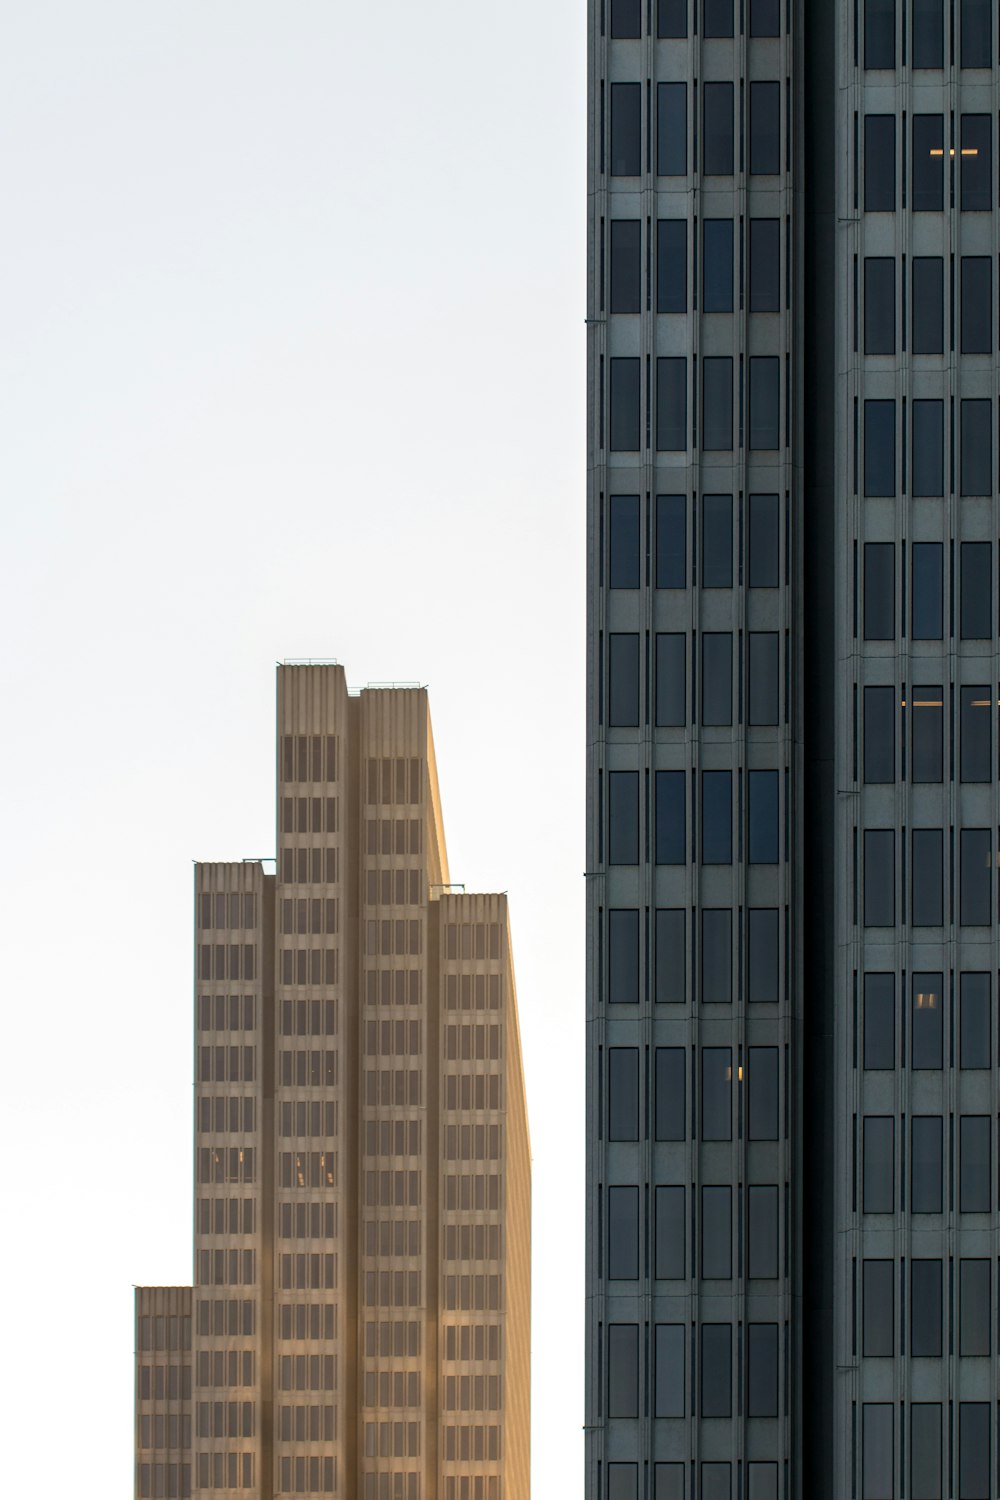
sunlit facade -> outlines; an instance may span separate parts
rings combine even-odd
[[[426,691],[414,687],[349,691],[340,666],[313,663],[278,668],[276,873],[256,861],[196,866],[194,1287],[136,1289],[136,1496],[339,1496],[369,1500],[521,1500],[529,1495],[530,1158],[506,897],[468,894],[449,880]]]

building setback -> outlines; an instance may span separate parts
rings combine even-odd
[[[997,597],[998,106],[1000,22],[991,0],[590,0],[589,17],[587,1494],[591,1500],[995,1500],[998,1493],[998,952]]]
[[[340,1496],[370,1500],[526,1500],[529,1493],[530,1158],[506,897],[465,893],[450,884],[426,691],[413,687],[349,691],[339,665],[309,663],[278,667],[278,857],[274,876],[258,860],[196,866],[194,1287],[136,1289],[136,1496]]]

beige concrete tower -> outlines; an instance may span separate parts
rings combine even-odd
[[[282,665],[278,674],[278,850],[275,876],[257,862],[197,866],[195,1287],[137,1289],[136,1496],[337,1496],[370,1500],[527,1500],[529,1493],[530,1158],[506,897],[466,894],[450,884],[426,691],[414,687],[350,691],[337,664]]]

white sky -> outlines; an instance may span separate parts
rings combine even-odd
[[[537,1496],[570,1492],[582,1482],[583,1271],[584,15],[578,0],[381,0],[0,0],[0,609],[4,852],[0,912],[4,957],[5,1350],[3,1490],[10,1496],[49,1494],[46,1455],[78,1455],[74,1500],[124,1500],[132,1494],[132,1286],[191,1280],[191,861],[273,853],[273,671],[276,658],[337,656],[354,682],[401,680],[429,683],[453,879],[510,893],[534,1153],[534,1480]]]

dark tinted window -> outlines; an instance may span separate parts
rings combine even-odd
[[[914,926],[935,927],[942,925],[943,919],[943,832],[939,829],[919,829],[912,832],[912,892],[911,921]]]
[[[987,68],[991,67],[992,36],[991,0],[961,0],[960,27],[961,44],[960,49],[960,64],[962,68]]]
[[[960,1263],[960,1329],[959,1352],[962,1356],[985,1357],[991,1354],[991,1265],[988,1259],[962,1259]]]
[[[704,34],[706,38],[733,37],[733,14],[734,0],[704,0],[703,16],[704,22]]]
[[[777,908],[750,908],[748,915],[748,970],[747,979],[748,999],[749,1003],[777,1003],[779,996],[779,913]]]
[[[716,1047],[702,1048],[702,1140],[731,1140],[732,1056],[730,1048]]]
[[[637,83],[612,83],[611,88],[611,176],[639,176],[641,171],[641,86]]]
[[[683,357],[657,358],[656,427],[656,446],[658,451],[681,451],[687,447],[687,360]]]
[[[685,1066],[686,1056],[684,1048],[657,1048],[655,1053],[656,1067],[655,1138],[659,1141],[683,1141],[686,1135],[685,1080]]]
[[[895,169],[895,117],[891,115],[868,115],[865,119],[864,169],[865,173],[864,206],[866,212],[884,211],[893,212],[896,206]]]
[[[658,220],[657,231],[657,311],[662,314],[671,313],[684,313],[687,309],[687,224],[684,219]]]
[[[941,543],[914,543],[912,547],[911,635],[914,640],[926,640],[941,639],[943,624],[943,549]]]
[[[776,37],[780,35],[779,0],[750,0],[750,37]]]
[[[702,570],[701,583],[704,588],[731,588],[733,583],[733,548],[732,495],[704,495],[702,499]]]
[[[911,1144],[911,1191],[910,1208],[913,1213],[940,1213],[942,1209],[943,1180],[942,1133],[942,1119],[938,1116],[915,1116],[912,1121]]]
[[[748,1188],[748,1273],[751,1278],[774,1279],[779,1275],[778,1260],[778,1187],[771,1185],[755,1185]]]
[[[702,681],[701,710],[702,724],[708,726],[728,725],[732,723],[732,633],[704,632],[702,636]]]
[[[962,639],[991,639],[993,634],[992,613],[992,551],[990,542],[970,543],[961,544],[961,605],[960,626]]]
[[[938,497],[944,495],[944,404],[942,400],[916,400],[912,401],[912,493],[914,497]]]
[[[939,114],[914,114],[912,122],[912,189],[911,206],[914,211],[941,211],[943,207],[944,181],[944,129],[943,116]]]
[[[686,1235],[685,1194],[684,1186],[671,1186],[656,1187],[655,1205],[656,1221],[655,1274],[657,1279],[684,1279],[686,1267],[685,1242]]]
[[[970,1070],[989,1069],[992,1064],[991,983],[989,973],[963,973],[960,977],[960,1068]]]
[[[749,422],[749,446],[751,450],[776,449],[780,447],[780,360],[776,357],[750,357]]]
[[[863,1212],[868,1213],[891,1213],[893,1209],[894,1187],[894,1118],[885,1116],[867,1116],[863,1122]]]
[[[979,256],[961,258],[961,349],[963,353],[991,353],[993,344],[992,283],[992,263],[990,257]]]
[[[864,754],[863,758],[864,780],[867,784],[886,784],[895,781],[895,722],[897,695],[895,688],[888,685],[864,688]]]
[[[611,909],[608,914],[608,1002],[614,1004],[636,1004],[639,1000],[639,912],[635,909]]]
[[[894,1353],[894,1299],[895,1263],[891,1260],[867,1260],[863,1260],[862,1286],[862,1350],[864,1357],[892,1357]]]
[[[991,211],[993,204],[991,156],[992,134],[992,122],[989,114],[963,114],[961,120],[961,210],[966,211]]]
[[[991,1116],[963,1116],[960,1120],[959,1154],[960,1160],[960,1212],[989,1213],[991,1208]]]
[[[729,357],[707,357],[702,360],[703,370],[702,445],[705,451],[730,450],[733,446],[733,360]]]
[[[658,495],[656,499],[656,588],[661,589],[683,589],[686,585],[686,497],[682,495]]]
[[[610,1048],[608,1055],[608,1138],[612,1141],[637,1141],[639,1136],[639,1053],[637,1048]]]
[[[865,69],[895,69],[895,0],[865,0],[864,57]]]
[[[992,778],[992,750],[991,746],[992,696],[990,684],[961,686],[960,695],[960,777],[963,782],[989,782]]]
[[[958,1500],[981,1500],[991,1494],[991,1408],[987,1402],[961,1402],[959,1406],[959,1477]]]
[[[863,1066],[866,1070],[891,1070],[895,1068],[895,976],[891,973],[869,973],[864,975]]]
[[[607,1332],[608,1390],[608,1414],[612,1417],[634,1418],[638,1416],[639,1402],[639,1325],[621,1324],[609,1324]]]
[[[961,405],[961,496],[989,496],[992,491],[992,425],[991,418],[992,404],[989,399],[962,399]]]
[[[912,349],[914,354],[943,353],[943,259],[939,257],[914,257],[912,265]]]
[[[911,1354],[916,1357],[940,1358],[942,1353],[942,1262],[937,1259],[915,1259],[911,1263]]]
[[[751,219],[749,229],[749,311],[754,312],[778,312],[780,303],[780,274],[781,262],[780,239],[780,221],[776,219]]]
[[[640,0],[611,0],[611,37],[626,39],[641,37]]]
[[[912,65],[914,69],[942,68],[943,64],[943,37],[944,33],[943,16],[944,0],[913,0],[912,25]]]
[[[778,494],[758,494],[749,496],[749,587],[774,588],[779,586],[780,528],[780,507]]]
[[[608,772],[608,835],[610,864],[638,864],[638,792],[639,780],[637,772]]]
[[[937,1403],[912,1403],[910,1410],[910,1495],[913,1500],[938,1500],[942,1493],[941,1405]]]
[[[686,724],[686,635],[681,633],[657,634],[656,641],[656,703],[655,722],[658,727],[678,727]]]
[[[748,1327],[747,1382],[747,1416],[752,1417],[776,1417],[778,1413],[778,1324],[762,1324],[750,1323]]]
[[[915,783],[941,782],[943,776],[943,699],[941,685],[914,685],[911,706],[911,776]]]
[[[749,638],[748,683],[748,721],[751,726],[768,726],[777,725],[779,721],[779,684],[780,680],[779,635],[775,632],[750,632]]]
[[[703,223],[703,311],[708,312],[733,312],[733,219],[706,219]]]
[[[701,1328],[701,1417],[730,1417],[732,1410],[731,1394],[732,1342],[731,1325],[727,1324],[703,1324]],[[707,1500],[703,1475],[702,1500]],[[703,1469],[711,1466],[703,1464]]]
[[[750,135],[749,170],[751,175],[777,175],[780,171],[780,85],[777,81],[750,82]]]
[[[662,39],[682,39],[687,37],[687,0],[657,0],[657,36]]]
[[[940,1070],[943,1064],[943,1014],[944,1002],[942,973],[918,972],[913,974],[911,981],[911,1066],[916,1070]]]
[[[864,261],[864,352],[869,355],[894,353],[896,344],[895,315],[895,260],[890,257],[866,257]]]
[[[639,634],[611,633],[608,638],[608,722],[610,727],[633,727],[639,724]]]
[[[670,909],[658,909],[655,914],[655,959],[656,969],[655,1002],[661,1004],[683,1004],[686,997],[686,913],[682,908]]]
[[[960,834],[960,925],[985,926],[991,922],[991,874],[992,856],[990,831],[986,829],[963,829]]]
[[[895,399],[864,400],[864,492],[867,497],[890,497],[895,495],[896,487]]]
[[[687,88],[685,83],[659,83],[657,89],[657,174],[663,176],[685,176],[687,172]]]
[[[685,1410],[685,1326],[681,1324],[656,1324],[655,1329],[655,1346],[654,1417],[684,1417]]]
[[[754,864],[777,864],[779,857],[779,773],[775,770],[750,770],[748,774],[748,798],[749,806],[748,829],[749,863]]]
[[[704,1186],[701,1191],[701,1209],[700,1239],[701,1247],[701,1274],[703,1278],[717,1280],[731,1279],[732,1273],[732,1190],[726,1186]]]
[[[608,563],[609,587],[613,589],[637,589],[640,585],[640,501],[638,495],[610,496],[609,507],[609,559]]]
[[[889,1404],[866,1404],[862,1407],[862,1495],[865,1500],[886,1500],[895,1495],[894,1474],[893,1407]]]
[[[638,1467],[635,1463],[625,1462],[609,1462],[608,1467],[608,1500],[638,1500]]]
[[[894,833],[892,829],[884,830],[865,830],[864,837],[864,925],[870,927],[893,926],[895,921],[895,884]]]
[[[702,169],[704,175],[733,175],[734,163],[733,83],[706,82],[703,87],[704,103],[704,120]]]
[[[685,773],[681,771],[657,771],[656,776],[656,834],[655,857],[657,864],[684,864],[686,859]]]
[[[778,1049],[774,1047],[750,1047],[748,1055],[748,1139],[761,1141],[778,1139],[779,1104],[779,1082]]]
[[[611,263],[610,270],[610,312],[615,313],[638,313],[640,309],[641,287],[641,222],[637,220],[612,220],[610,226]]]
[[[632,451],[639,449],[640,419],[640,360],[628,357],[610,359],[610,451]]]
[[[702,862],[706,864],[732,864],[732,773],[728,771],[704,771],[702,775],[702,800],[701,815],[702,841]]]
[[[895,636],[895,592],[894,543],[866,543],[864,547],[864,577],[863,630],[865,640],[892,640]]]
[[[608,1278],[615,1280],[633,1280],[639,1278],[639,1192],[637,1187],[631,1186],[608,1187],[608,1244],[607,1248]]]
[[[728,908],[705,908],[702,913],[701,998],[703,1004],[730,1004],[732,1000],[732,911]]]

